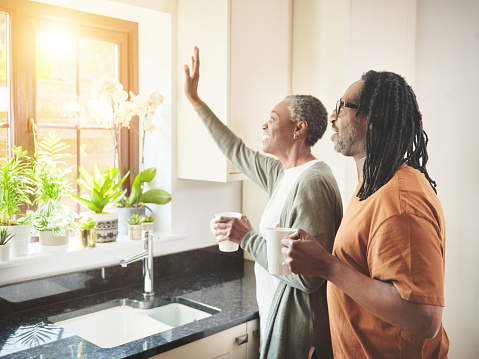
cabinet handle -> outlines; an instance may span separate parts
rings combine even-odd
[[[240,336],[236,338],[237,344],[240,345],[244,344],[248,342],[248,334],[242,336]]]

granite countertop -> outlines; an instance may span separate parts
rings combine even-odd
[[[85,272],[72,274],[62,277],[49,278],[49,282],[55,281],[56,285],[67,282],[75,289],[68,293],[62,293],[36,300],[22,298],[21,305],[8,307],[7,313],[0,312],[0,358],[40,358],[44,359],[63,358],[148,358],[153,356],[225,330],[258,317],[258,310],[255,293],[254,262],[243,260],[241,250],[233,257],[226,257],[215,248],[201,251],[191,251],[186,255],[169,258],[172,263],[183,262],[182,268],[188,268],[182,273],[171,274],[158,278],[159,267],[155,266],[155,299],[168,302],[173,298],[180,297],[222,310],[209,317],[144,338],[109,349],[99,347],[52,323],[49,319],[53,316],[64,316],[73,311],[86,310],[95,305],[123,298],[142,300],[142,284],[129,285],[128,276],[111,280],[109,285],[100,287],[105,291],[98,291],[98,285],[83,285],[83,290],[78,290],[73,284],[72,276],[81,277],[84,283],[95,283],[95,280],[85,281],[85,276],[94,277],[97,272]],[[13,301],[5,292],[14,297],[16,293],[25,293],[25,289],[15,290],[22,285],[26,285],[30,288],[46,286],[38,281],[19,285],[0,288],[0,307],[5,308],[6,299]],[[185,265],[185,258],[190,258],[192,264],[197,258],[208,257],[205,261],[212,265],[204,270],[205,264]],[[140,275],[137,267],[130,276]],[[105,268],[98,272],[100,276],[105,276]],[[142,283],[142,277],[137,277],[135,281]],[[168,261],[164,257],[163,264]],[[122,281],[126,286],[119,285]]]

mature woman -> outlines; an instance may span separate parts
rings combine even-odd
[[[332,358],[330,334],[325,290],[327,285],[323,279],[293,274],[274,276],[268,273],[266,246],[266,228],[274,227],[301,228],[311,234],[325,248],[331,253],[334,238],[342,217],[342,204],[337,184],[329,166],[315,158],[311,152],[311,148],[325,132],[327,125],[327,112],[319,100],[311,96],[288,96],[274,107],[268,121],[263,124],[263,151],[276,157],[266,156],[247,148],[237,136],[221,122],[200,98],[197,92],[199,77],[199,49],[195,46],[191,72],[185,64],[185,94],[208,129],[211,135],[227,158],[245,174],[269,194],[270,198],[261,219],[259,233],[254,231],[246,216],[241,219],[221,219],[215,222],[216,234],[239,244],[254,257],[262,343],[261,358],[308,358],[316,347],[316,358]]]

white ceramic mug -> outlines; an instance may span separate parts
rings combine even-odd
[[[215,214],[215,218],[210,221],[210,228],[213,234],[218,239],[222,239],[220,238],[224,236],[216,236],[215,233],[214,224],[215,226],[215,221],[221,218],[222,217],[232,218],[236,218],[240,219],[242,218],[242,214],[237,212],[221,212]],[[229,240],[218,242],[220,251],[225,252],[233,252],[238,250],[239,249],[239,245]]]
[[[266,233],[267,249],[268,269],[269,273],[277,275],[288,275],[292,273],[289,268],[284,262],[286,257],[281,251],[282,247],[281,240],[286,239],[292,234],[296,232],[296,229],[286,228],[267,228]]]

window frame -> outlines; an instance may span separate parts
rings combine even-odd
[[[126,92],[132,91],[138,94],[139,84],[138,23],[51,5],[33,2],[26,0],[0,0],[0,10],[8,13],[10,18],[9,24],[10,44],[10,92],[11,98],[10,137],[15,145],[20,146],[32,153],[34,152],[34,138],[33,129],[28,126],[28,118],[35,118],[36,85],[35,80],[35,30],[53,22],[75,30],[76,33],[86,34],[88,38],[115,42],[118,47],[119,60],[118,77]],[[124,183],[124,187],[129,191],[139,170],[139,140],[134,131],[122,127],[120,139],[120,152],[122,167],[122,175],[130,171],[130,175]],[[138,119],[135,115],[131,122],[131,126],[138,129]]]

